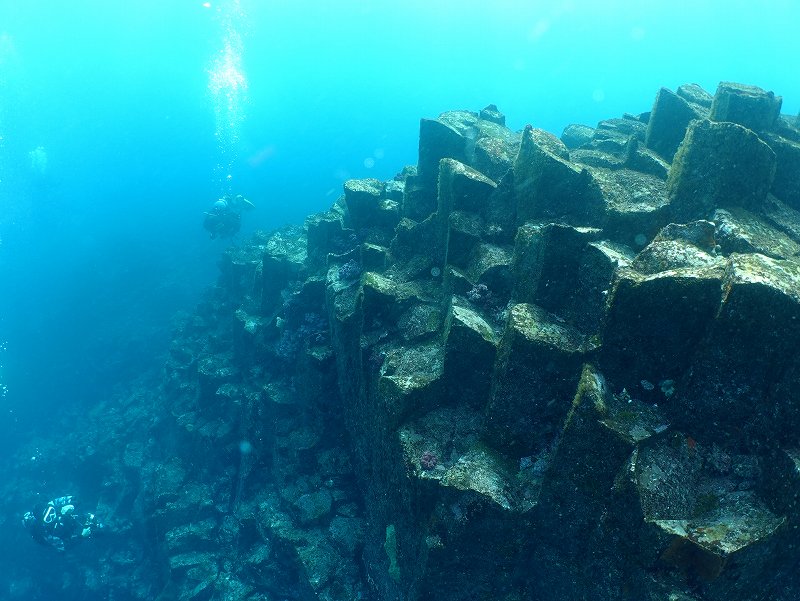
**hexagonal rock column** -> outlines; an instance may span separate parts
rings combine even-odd
[[[486,414],[487,437],[494,447],[510,456],[523,457],[539,450],[551,439],[557,426],[567,414],[580,373],[580,367],[585,356],[593,347],[586,336],[541,308],[530,304],[516,304],[510,310],[507,325],[500,344],[490,400]]]
[[[567,148],[571,150],[576,149],[592,140],[595,130],[594,128],[580,124],[570,124],[564,128],[560,138]]]
[[[800,531],[800,449],[775,449],[762,463],[764,473],[761,484],[760,491],[772,510],[788,517],[789,521],[788,525],[795,535]]]
[[[326,263],[328,254],[342,254],[357,244],[357,239],[353,230],[344,228],[342,221],[344,211],[342,206],[335,205],[324,213],[313,214],[306,218],[305,225],[307,236],[307,242],[308,266],[314,269],[323,267]],[[278,294],[285,285],[281,279],[270,285],[270,289],[277,289]]]
[[[445,345],[444,368],[444,387],[451,402],[481,408],[485,405],[489,396],[492,370],[495,362],[498,339],[492,327],[477,313],[469,308],[457,305],[454,299],[445,323],[444,332]]]
[[[199,391],[198,404],[207,404],[211,406],[215,405],[217,400],[216,396],[220,388],[225,384],[234,381],[239,375],[239,371],[233,360],[233,353],[228,352],[215,354],[205,355],[198,359],[197,368]]]
[[[763,138],[776,154],[776,172],[771,191],[777,198],[796,210],[800,210],[800,143],[782,137],[774,134],[767,133],[762,135]]]
[[[693,122],[673,161],[667,180],[667,190],[670,200],[670,209],[674,220],[680,222],[709,218],[714,208],[737,206],[758,210],[773,182],[776,162],[775,153],[751,131],[737,124],[725,122],[720,123],[704,120]]]
[[[792,260],[776,260],[759,254],[731,256],[726,269],[721,306],[693,358],[691,374],[685,394],[677,393],[682,421],[698,435],[711,440],[748,445],[770,442],[786,437],[780,417],[786,413],[784,405],[792,399],[775,386],[795,363],[797,355],[797,341],[800,337],[800,264]]]
[[[489,111],[485,109],[479,114],[469,111],[450,111],[443,113],[435,120],[421,119],[419,153],[419,183],[428,186],[434,186],[439,161],[443,158],[451,158],[470,165],[493,179],[499,179],[510,169],[519,146],[519,135],[504,127],[504,116],[495,110]]]
[[[351,179],[344,183],[345,203],[351,227],[357,230],[364,228],[375,227],[391,229],[396,225],[400,218],[399,204],[395,201],[384,198],[384,184],[377,179]]]
[[[761,589],[768,580],[786,519],[770,511],[763,501],[752,489],[752,481],[739,475],[754,470],[755,458],[744,455],[731,456],[714,446],[706,446],[683,434],[678,432],[646,441],[632,456],[625,470],[621,472],[615,487],[617,495],[611,510],[619,515],[611,519],[619,526],[618,538],[639,544],[638,552],[631,552],[630,557],[642,568],[656,573],[669,574],[696,587],[704,599],[724,600],[746,598],[748,592]]]
[[[776,544],[777,533],[784,522],[761,505],[745,497],[731,509],[731,513],[723,513],[719,518],[671,520],[654,520],[651,525],[660,530],[659,537],[667,543],[658,562],[676,569],[689,580],[702,582],[708,599],[723,601],[733,598],[738,598],[760,588],[761,584],[768,576],[768,566]]]
[[[736,123],[757,132],[769,131],[773,129],[779,116],[782,103],[782,98],[755,86],[729,82],[721,82],[718,87],[711,107],[710,118],[715,121],[723,121]]]
[[[610,392],[602,374],[592,365],[584,365],[568,416],[555,440],[555,448],[550,454],[549,464],[545,467],[538,502],[532,511],[539,535],[521,555],[532,557],[529,578],[541,595],[546,591],[548,599],[570,599],[576,597],[576,591],[593,591],[585,598],[602,599],[637,598],[622,594],[623,587],[633,587],[631,579],[636,577],[625,564],[631,550],[630,540],[608,531],[610,524],[607,519],[611,504],[618,501],[612,496],[615,479],[639,444],[667,429],[668,425],[656,408],[634,400],[616,399]],[[636,513],[631,512],[626,518],[637,526]]]
[[[599,169],[590,169],[592,175],[602,194],[604,201],[604,212],[603,229],[606,237],[634,248],[641,248],[643,241],[648,241],[653,238],[660,228],[668,223],[669,204],[664,181],[658,177],[626,169],[613,170]]]
[[[513,263],[514,283],[513,298],[515,302],[534,303],[564,319],[582,332],[594,334],[598,332],[604,309],[607,292],[618,261],[602,251],[600,246],[594,244],[601,232],[592,228],[577,228],[570,226],[554,224],[527,224],[519,228],[515,245]]]
[[[779,404],[775,423],[781,424],[781,428],[775,432],[775,438],[772,444],[797,446],[798,442],[797,434],[800,430],[800,388],[797,384],[800,380],[800,353],[798,353],[783,372],[779,380],[773,386],[773,398],[778,399]],[[800,494],[797,498],[800,504]]]
[[[602,197],[593,184],[591,175],[586,169],[570,162],[566,146],[557,138],[548,132],[527,126],[523,133],[519,153],[513,167],[516,220],[518,225],[531,221],[557,221],[578,225],[585,225],[596,222],[601,218],[603,206]]]
[[[681,84],[676,90],[677,95],[691,103],[707,109],[710,109],[713,100],[713,96],[697,84],[693,83],[691,84]]]
[[[269,239],[261,259],[261,312],[268,314],[275,310],[283,301],[281,293],[291,279],[296,278],[304,268],[306,261],[309,257],[308,253],[314,246],[311,241],[306,241],[306,236],[299,235],[295,237],[286,232],[287,236],[277,233]],[[341,226],[340,221],[336,220],[334,224]]]
[[[509,266],[511,262],[511,249],[490,244],[479,244],[471,252],[464,272],[471,282],[480,282],[486,285],[492,293],[499,299],[503,299],[504,306],[509,297],[512,284]]]
[[[757,215],[741,208],[731,208],[729,209],[717,209],[712,217],[716,227],[716,240],[721,252],[726,255],[736,252],[745,254],[760,253],[778,259],[784,259],[800,255],[800,245],[782,231],[771,226],[768,222]]]
[[[439,163],[442,158],[451,158],[461,162],[466,162],[465,139],[455,128],[437,119],[427,119],[423,118],[420,123],[418,174],[420,184],[426,187],[434,188],[439,171]]]
[[[618,270],[610,295],[603,337],[602,370],[619,387],[627,387],[631,390],[639,390],[641,380],[655,384],[669,380],[677,380],[689,366],[691,356],[714,317],[720,305],[723,274],[721,266],[673,269],[646,276],[629,267]]]
[[[439,183],[439,209],[445,213],[453,211],[466,211],[482,216],[486,210],[489,197],[497,186],[493,181],[478,171],[458,161],[451,159],[444,159],[440,162]]]
[[[424,411],[440,405],[442,396],[443,352],[441,345],[438,341],[409,346],[399,346],[389,351],[382,369],[384,373],[379,378],[375,399],[380,401],[381,405],[377,410],[385,414],[390,427],[394,427],[411,413]]]
[[[645,142],[647,147],[655,151],[668,161],[672,161],[675,154],[686,133],[687,128],[692,120],[708,117],[708,108],[688,100],[666,88],[661,88],[656,96],[648,124]]]
[[[419,546],[406,556],[406,563],[415,573],[399,572],[398,577],[405,587],[418,587],[419,592],[409,598],[424,599],[449,599],[490,598],[505,591],[513,591],[518,585],[515,578],[520,540],[533,537],[530,527],[521,520],[515,506],[515,479],[502,457],[477,443],[474,428],[480,423],[480,417],[460,408],[434,411],[400,429],[398,434],[408,472],[407,484],[414,495],[415,519],[408,531],[397,531],[408,540],[416,538]]]
[[[482,216],[487,209],[490,195],[496,189],[496,184],[480,173],[464,164],[452,159],[442,159],[439,166],[438,203],[435,219],[438,227],[441,244],[435,251],[437,256],[441,258],[440,266],[446,260],[462,268],[473,246],[479,242],[483,231],[483,221]],[[446,255],[441,255],[442,251],[446,251]]]

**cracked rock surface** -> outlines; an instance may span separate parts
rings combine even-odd
[[[512,133],[494,105],[479,112],[457,111],[421,121],[419,161],[389,182],[350,179],[333,207],[298,226],[260,235],[223,255],[219,280],[193,314],[180,318],[162,378],[139,382],[78,420],[69,447],[97,450],[75,458],[49,441],[34,444],[65,472],[88,461],[103,480],[82,485],[110,518],[111,533],[64,573],[0,575],[9,599],[32,599],[38,590],[84,591],[86,599],[206,601],[329,600],[505,600],[793,601],[800,598],[800,346],[800,235],[797,121],[780,114],[781,97],[754,87],[724,81],[713,95],[692,84],[658,92],[651,113],[566,128],[562,139],[532,127]],[[30,472],[5,485],[6,498],[23,503],[18,491],[36,488]]]

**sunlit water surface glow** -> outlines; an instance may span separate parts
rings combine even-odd
[[[208,2],[204,4],[206,8],[217,11],[217,16],[222,32],[221,48],[212,60],[208,72],[208,90],[212,99],[216,123],[215,134],[217,141],[219,156],[215,169],[215,179],[224,193],[232,192],[231,172],[237,157],[237,150],[241,128],[245,115],[244,107],[247,100],[248,81],[242,66],[243,42],[242,26],[246,19],[239,0],[227,0],[216,5]]]

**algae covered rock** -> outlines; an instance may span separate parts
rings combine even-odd
[[[651,440],[634,453],[615,486],[619,504],[641,514],[640,531],[637,537],[631,530],[626,536],[635,537],[643,547],[636,555],[638,561],[658,569],[674,570],[685,578],[703,583],[704,596],[711,599],[728,599],[746,595],[769,577],[770,563],[785,523],[785,518],[772,512],[752,488],[757,467],[752,457],[730,454],[715,446],[708,448],[697,444],[692,437],[679,433]],[[619,523],[624,530],[632,527],[629,510],[627,519],[621,517]]]
[[[309,524],[314,522],[321,521],[328,517],[332,508],[332,495],[325,489],[304,494],[295,501],[295,505],[299,513],[300,524]]]
[[[642,239],[649,240],[668,220],[669,201],[663,181],[655,176],[626,169],[614,170],[592,170],[592,175],[602,195],[605,205],[604,230],[607,236],[631,247],[642,246],[636,242]]]
[[[312,215],[306,219],[305,224],[307,239],[307,250],[308,260],[315,268],[324,265],[328,254],[342,254],[356,245],[358,241],[354,231],[346,228],[343,223],[344,209],[340,204],[336,204],[326,212]],[[269,282],[275,290],[274,294],[279,294],[281,288],[279,279],[276,283],[274,278],[269,278]],[[274,266],[280,269],[280,261]]]
[[[693,84],[681,84],[676,90],[676,94],[691,103],[703,107],[710,108],[713,101],[713,96],[701,87],[700,85],[692,83]]]
[[[166,599],[406,599],[410,601],[613,599],[691,601],[795,600],[800,592],[796,553],[800,531],[800,353],[800,213],[797,209],[794,117],[775,117],[777,98],[757,89],[722,84],[714,100],[696,84],[660,91],[651,113],[604,119],[594,128],[572,126],[559,138],[530,126],[512,133],[497,107],[447,113],[421,122],[419,162],[391,180],[351,179],[328,211],[309,217],[304,225],[258,235],[223,254],[220,279],[193,316],[180,322],[165,370],[165,385],[93,418],[109,433],[101,454],[81,426],[66,445],[101,474],[113,457],[98,508],[110,514],[138,513],[156,556],[152,592]],[[127,547],[104,561],[107,572],[130,570],[142,549],[135,537],[118,537]],[[72,571],[75,582],[98,582],[99,576]],[[115,533],[134,528],[119,519]]]
[[[493,327],[482,318],[478,313],[467,307],[459,306],[454,300],[450,306],[444,329],[445,344],[444,367],[444,376],[447,393],[454,403],[482,407],[488,399],[498,340],[498,336]]]
[[[591,140],[594,134],[594,128],[585,125],[577,124],[570,124],[563,131],[560,139],[565,145],[570,150],[578,148]]]
[[[762,134],[763,139],[776,154],[776,172],[772,187],[772,193],[781,200],[795,209],[800,209],[800,142],[772,134]]]
[[[480,243],[488,214],[489,197],[496,187],[496,184],[472,168],[451,159],[443,159],[440,165],[438,202],[436,218],[440,241],[437,246],[442,252],[435,259],[438,264],[450,263],[463,267],[470,253],[476,245]]]
[[[539,225],[527,224],[519,228],[515,245],[513,265],[514,283],[513,298],[515,302],[534,303],[569,323],[583,332],[594,334],[598,332],[608,289],[615,269],[621,259],[605,252],[604,244],[596,243],[601,231],[591,228],[582,228],[553,224]]]
[[[399,202],[385,197],[385,188],[383,183],[375,179],[364,179],[362,180],[349,180],[344,183],[345,202],[348,217],[354,229],[358,229],[374,227],[385,228],[393,228],[400,219]]]
[[[764,220],[742,208],[733,207],[727,210],[723,209],[717,209],[712,217],[716,225],[716,240],[719,245],[721,253],[728,254],[735,252],[742,253],[760,253],[775,258],[789,258],[800,254],[800,245],[791,238],[772,226]]]
[[[796,352],[793,343],[800,332],[800,264],[790,260],[777,260],[758,254],[739,255],[734,253],[728,260],[722,285],[723,294],[720,307],[698,350],[685,395],[680,395],[682,420],[712,440],[735,441],[752,445],[761,440],[779,439],[785,435],[779,419],[787,400],[783,395],[773,393],[774,386],[786,369],[795,363]]]
[[[735,123],[700,120],[691,125],[676,155],[668,176],[667,185],[672,216],[679,222],[710,217],[714,208],[726,208],[734,206],[757,210],[764,200],[772,184],[775,172],[775,153],[751,131]]]
[[[453,111],[421,123],[419,168],[409,168],[393,181],[350,180],[331,210],[308,220],[295,245],[277,238],[258,252],[245,250],[226,268],[232,304],[228,328],[235,353],[217,343],[176,346],[174,385],[184,396],[175,418],[187,436],[236,448],[236,429],[223,419],[238,404],[248,407],[270,468],[284,480],[268,501],[240,503],[240,520],[224,515],[223,507],[201,502],[213,489],[192,486],[189,471],[179,462],[161,468],[155,522],[169,534],[164,547],[175,565],[173,581],[186,595],[248,594],[244,576],[225,586],[213,580],[231,571],[207,572],[204,557],[187,555],[194,545],[204,550],[213,539],[253,541],[243,555],[256,572],[292,574],[306,594],[324,598],[431,599],[751,599],[760,584],[773,599],[792,601],[794,560],[786,550],[800,531],[797,503],[800,359],[793,345],[800,335],[800,214],[794,208],[793,128],[781,119],[768,131],[737,116],[742,101],[766,124],[775,104],[746,90],[726,88],[714,99],[697,85],[659,92],[652,113],[603,120],[594,128],[570,128],[561,139],[529,126],[516,135],[505,128],[499,110]],[[264,347],[301,327],[308,313],[328,323],[318,340],[275,369]],[[202,521],[192,525],[178,519],[182,511],[197,511]],[[188,374],[198,381],[180,388]]]
[[[490,104],[485,107],[480,111],[479,115],[480,119],[492,122],[502,126],[506,125],[505,124],[505,115],[501,113],[496,105]]]
[[[567,414],[583,360],[594,346],[588,337],[560,319],[537,306],[523,303],[512,306],[498,351],[498,358],[490,401],[487,407],[486,424],[488,439],[495,445],[519,456],[528,455],[543,444],[554,433],[554,419],[557,423]],[[535,369],[539,364],[545,369]]]
[[[696,349],[720,306],[722,291],[723,266],[714,261],[707,265],[669,269],[650,275],[643,275],[631,268],[618,271],[609,296],[607,317],[603,337],[605,367],[616,380],[625,385],[636,386],[643,380],[654,383],[677,378],[688,368],[692,352]]]
[[[431,595],[453,595],[461,599],[479,590],[487,594],[498,589],[514,588],[510,571],[515,562],[515,547],[528,530],[518,525],[517,482],[507,460],[478,441],[481,414],[458,408],[436,410],[401,428],[399,435],[407,465],[413,466],[411,473],[423,498],[433,503],[425,509],[429,516],[424,529],[420,533],[420,549],[415,564],[421,597],[427,598]],[[390,561],[396,553],[397,529],[390,540],[387,536],[387,555],[391,549]],[[402,569],[394,572],[398,579],[403,580]],[[490,562],[484,561],[487,554],[493,558]],[[476,539],[481,541],[480,545],[471,544]]]
[[[592,364],[585,364],[575,389],[570,409],[560,429],[549,443],[549,450],[540,455],[536,463],[544,462],[539,494],[531,512],[543,527],[535,539],[529,542],[526,552],[538,558],[526,564],[536,588],[553,592],[557,599],[568,594],[577,586],[594,598],[619,598],[624,592],[642,588],[642,575],[630,573],[629,539],[616,533],[613,518],[621,504],[614,497],[614,485],[620,471],[640,444],[665,431],[669,425],[655,408],[621,395],[613,395],[607,380]],[[604,569],[596,573],[597,557],[612,555],[603,561]],[[625,515],[627,523],[638,524],[635,511]],[[577,537],[563,537],[566,531],[580,533]],[[564,566],[554,573],[547,565]]]
[[[668,161],[672,160],[679,146],[683,140],[689,125],[693,120],[700,119],[708,116],[708,110],[702,102],[704,98],[703,94],[691,93],[676,93],[666,88],[661,88],[658,93],[653,106],[647,128],[645,140],[647,147],[657,152]],[[697,103],[698,97],[701,101]]]
[[[393,422],[401,419],[413,412],[437,405],[437,398],[442,392],[441,388],[443,368],[443,350],[439,341],[435,341],[408,347],[398,347],[387,351],[381,370],[381,374],[378,385],[387,416]]]
[[[422,119],[420,125],[419,162],[419,184],[424,187],[430,189],[435,187],[440,160],[444,158],[454,159],[480,171],[490,178],[499,179],[511,167],[518,142],[517,135],[504,127],[502,115],[495,109],[478,114],[466,111],[451,111],[440,115],[438,119]]]
[[[504,509],[511,509],[513,500],[509,484],[510,478],[501,462],[485,450],[477,449],[469,452],[460,458],[443,473],[440,484],[445,487],[451,487],[460,491],[471,491]]]
[[[486,211],[489,197],[496,185],[492,180],[468,166],[451,159],[443,159],[440,164],[439,185],[439,210],[444,214],[448,214],[453,211],[466,211],[481,215]]]
[[[723,249],[717,244],[715,223],[703,219],[685,224],[668,224],[658,234],[630,263],[630,267],[640,273],[650,275],[669,270],[723,266],[718,254]]]
[[[461,162],[466,162],[466,140],[457,129],[439,119],[422,119],[420,123],[419,161],[418,166],[420,180],[429,186],[434,184],[439,170],[439,161],[443,158],[451,158]]]
[[[517,225],[532,220],[551,220],[583,225],[599,218],[602,210],[601,197],[594,187],[590,173],[584,168],[571,163],[566,146],[552,134],[527,126],[523,133],[518,156],[514,164],[515,201]]]
[[[718,87],[711,106],[710,119],[717,121],[726,121],[736,123],[757,132],[768,131],[773,129],[780,113],[782,99],[771,92],[767,92],[759,87],[730,82],[721,82]]]

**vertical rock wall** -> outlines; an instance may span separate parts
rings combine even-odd
[[[308,218],[304,226],[261,235],[224,255],[218,285],[177,330],[160,398],[147,405],[160,414],[138,464],[149,476],[138,493],[163,572],[153,581],[162,599],[491,600],[794,600],[800,596],[797,568],[800,423],[800,224],[797,122],[780,115],[780,98],[754,87],[723,83],[713,97],[695,85],[659,91],[652,112],[565,130],[564,141],[533,127],[511,133],[495,106],[478,113],[458,111],[421,121],[419,162],[391,181],[351,180],[331,210]]]
[[[795,124],[779,115],[780,99],[756,88],[723,83],[713,98],[695,85],[660,91],[650,114],[612,119],[561,140],[529,126],[520,134],[508,131],[496,113],[451,112],[420,124],[420,162],[390,182],[352,179],[331,211],[310,217],[302,230],[275,232],[227,255],[206,329],[184,337],[201,346],[183,353],[197,366],[171,364],[173,414],[182,401],[195,417],[175,450],[184,482],[192,481],[178,450],[207,430],[211,446],[227,448],[229,476],[207,494],[227,501],[214,520],[236,540],[238,566],[222,564],[208,586],[219,592],[221,573],[251,587],[237,599],[255,598],[266,584],[244,576],[241,564],[267,572],[281,560],[285,579],[299,597],[410,599],[788,599],[800,591],[795,574],[796,512],[786,487],[796,480],[798,332],[800,325],[800,214],[793,209]],[[167,551],[181,598],[194,598],[201,579],[182,555]],[[241,441],[253,443],[248,455],[238,450]]]

